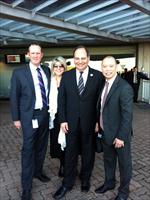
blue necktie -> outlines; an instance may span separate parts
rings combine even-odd
[[[80,96],[83,92],[84,90],[84,86],[83,75],[82,77],[83,72],[80,72],[79,82],[78,83],[78,88],[79,94]]]
[[[41,92],[42,99],[43,105],[43,107],[47,107],[48,106],[47,101],[46,92],[45,88],[44,83],[40,69],[41,68],[37,68],[38,76],[39,84]]]

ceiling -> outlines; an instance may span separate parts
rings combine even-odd
[[[50,45],[53,46],[71,46],[79,44],[93,45],[108,44],[127,44],[150,41],[150,0],[45,0],[2,0],[0,3],[0,43],[1,47],[16,46],[27,46],[29,43],[38,41],[39,42],[46,46]]]

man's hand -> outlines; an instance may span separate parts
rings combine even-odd
[[[95,133],[98,133],[99,131],[98,121],[95,126]]]
[[[115,148],[119,148],[124,147],[124,141],[117,138],[116,137],[113,143],[115,147]]]
[[[68,133],[69,128],[68,127],[68,123],[67,122],[63,122],[62,124],[61,122],[61,129],[66,133]]]
[[[21,128],[21,122],[19,121],[14,121],[14,125],[16,129],[20,130]]]

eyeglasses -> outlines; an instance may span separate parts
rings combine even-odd
[[[64,68],[64,65],[54,65],[53,68],[62,68],[60,69]]]

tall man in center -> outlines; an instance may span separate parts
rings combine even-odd
[[[88,65],[90,58],[88,50],[83,46],[78,46],[73,53],[75,67],[76,68],[64,73],[61,81],[58,99],[59,118],[61,125],[61,127],[66,134],[66,142],[65,163],[65,167],[64,178],[61,186],[56,192],[53,197],[56,199],[61,199],[73,186],[75,181],[77,170],[77,162],[80,144],[81,146],[81,191],[88,192],[90,188],[90,179],[93,167],[94,161],[94,133],[96,125],[96,104],[98,99],[98,95],[102,85],[103,79],[102,73],[89,67]]]

